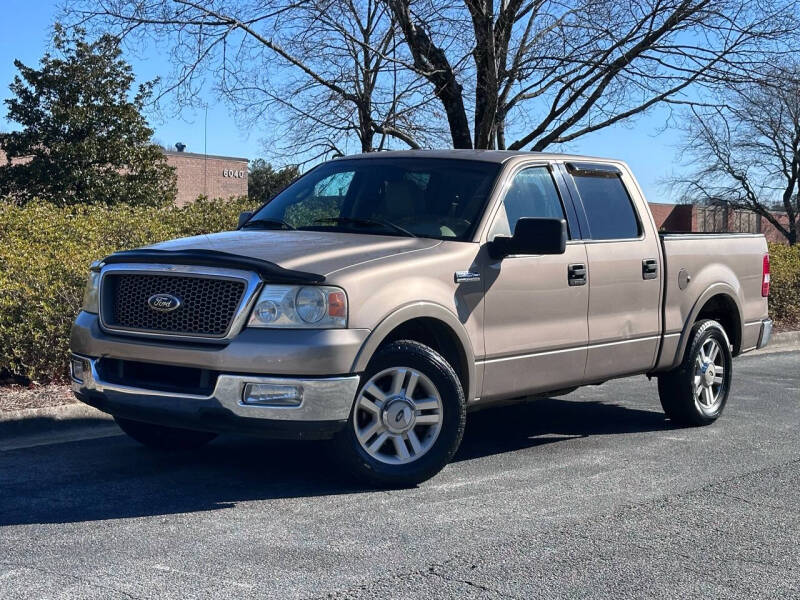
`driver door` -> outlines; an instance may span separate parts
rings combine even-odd
[[[484,376],[482,400],[499,400],[579,385],[583,379],[587,355],[589,290],[586,277],[587,252],[582,241],[576,238],[577,225],[571,211],[567,212],[550,167],[540,164],[522,166],[512,176],[510,185],[490,227],[487,242],[499,235],[511,235],[517,220],[522,217],[565,218],[569,224],[569,236],[565,253],[558,255],[517,255],[494,260],[486,256],[483,268],[485,287],[485,310],[484,335],[485,341]]]

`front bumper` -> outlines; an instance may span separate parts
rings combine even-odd
[[[231,374],[220,374],[212,393],[207,395],[168,392],[129,386],[103,381],[97,370],[97,359],[73,354],[74,359],[83,361],[84,368],[80,380],[73,376],[72,389],[78,399],[114,416],[164,425],[220,432],[228,431],[262,435],[267,437],[317,439],[330,437],[342,428],[348,419],[359,381],[359,375],[321,378],[305,378]],[[302,400],[298,406],[272,406],[243,404],[244,386],[249,383],[299,386],[302,390]]]
[[[768,345],[771,337],[773,326],[773,321],[770,319],[764,319],[761,324],[761,328],[757,345],[758,349],[762,348]]]
[[[367,329],[274,329],[244,328],[230,343],[199,343],[188,340],[183,342],[153,338],[126,336],[102,330],[97,314],[80,312],[71,329],[70,350],[77,355],[96,357],[109,357],[119,359],[207,369],[219,372],[242,373],[256,373],[268,376],[293,377],[298,375],[311,378],[324,377],[334,374],[352,373],[359,352],[370,333]]]

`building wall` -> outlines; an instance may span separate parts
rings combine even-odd
[[[761,217],[761,231],[769,242],[788,243],[786,237],[771,223],[763,217]],[[787,214],[774,213],[774,215],[781,224],[788,230],[788,226],[789,222]]]
[[[185,152],[164,151],[168,164],[176,169],[178,191],[176,204],[182,206],[195,201],[200,195],[212,198],[228,198],[238,196],[246,196],[248,192],[248,159],[242,158],[216,156]]]
[[[168,164],[176,169],[177,191],[176,205],[183,206],[192,202],[202,195],[212,198],[227,198],[248,195],[248,158],[227,157],[184,152],[164,151]],[[12,158],[12,164],[21,164],[30,161],[30,157]],[[0,150],[0,168],[6,164],[6,155]]]
[[[649,206],[654,218],[657,229],[661,231],[684,232],[694,231],[695,223],[694,207],[691,205],[679,205],[671,204],[649,203]]]
[[[763,233],[769,242],[782,243],[788,243],[786,239],[767,219],[747,210],[739,210],[729,209],[723,206],[706,207],[693,205],[678,205],[651,203],[649,205],[658,229],[667,232],[742,232]],[[788,228],[788,216],[784,213],[773,213],[777,220]]]

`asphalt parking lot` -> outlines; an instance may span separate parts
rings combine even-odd
[[[357,488],[338,470],[326,444],[272,442],[227,436],[192,454],[163,457],[119,436],[0,451],[0,598],[476,598],[644,597],[651,598],[800,598],[800,352],[784,352],[736,359],[732,397],[722,418],[710,428],[673,429],[660,412],[655,383],[640,376],[583,389],[564,397],[534,400],[524,405],[471,414],[465,439],[455,462],[434,479],[412,490],[374,491]]]

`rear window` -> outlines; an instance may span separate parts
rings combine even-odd
[[[638,238],[641,234],[641,229],[630,198],[618,174],[609,173],[608,175],[590,175],[574,174],[574,180],[583,203],[586,213],[592,239],[601,240],[624,239]]]

